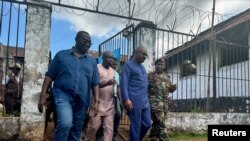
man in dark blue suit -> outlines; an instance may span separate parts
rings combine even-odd
[[[121,90],[122,100],[124,103],[126,110],[127,108],[127,113],[130,119],[130,140],[133,141],[141,141],[146,134],[149,129],[151,125],[151,119],[150,106],[148,96],[148,92],[147,73],[144,66],[142,64],[145,60],[148,55],[147,50],[143,46],[139,46],[135,51],[132,58],[123,65],[121,76],[121,86],[120,84]]]

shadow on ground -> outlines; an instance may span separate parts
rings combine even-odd
[[[118,141],[129,141],[129,126],[127,125],[120,125],[119,128],[119,134]],[[54,137],[54,128],[53,121],[50,121],[48,125],[48,126],[45,137],[46,139],[46,141],[53,141]],[[204,140],[204,138],[200,139],[195,139],[197,138],[192,139],[188,138],[189,139],[179,139],[171,138],[171,141],[207,141],[206,137]],[[147,134],[143,141],[150,141],[148,137],[148,136]]]
[[[118,141],[128,141],[129,133],[129,126],[127,125],[120,125],[119,132]],[[53,121],[50,121],[48,124],[48,125],[45,136],[45,141],[53,141],[54,139],[54,126]],[[149,140],[144,140],[147,141]]]

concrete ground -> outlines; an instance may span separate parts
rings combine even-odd
[[[119,134],[118,141],[128,141],[129,133],[129,126],[127,125],[120,125],[119,132]],[[45,134],[46,141],[53,141],[54,137],[54,128],[53,121],[50,121],[48,124],[48,125],[46,132],[46,136]],[[147,141],[149,140],[144,140]]]
[[[129,141],[129,126],[127,125],[120,125],[119,130],[119,136],[118,141]],[[46,137],[48,139],[45,141],[53,141],[54,130],[53,126],[53,122],[49,122],[49,124]],[[206,137],[205,139],[195,139],[197,138],[192,139],[188,138],[190,139],[173,139],[175,138],[171,139],[171,141],[207,141]],[[143,141],[150,141],[148,137],[148,136],[147,134]]]

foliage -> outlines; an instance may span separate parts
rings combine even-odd
[[[20,115],[20,111],[13,111],[13,113],[11,114],[7,114],[2,110],[4,109],[0,109],[0,117],[11,117],[9,116],[15,117],[19,117]]]

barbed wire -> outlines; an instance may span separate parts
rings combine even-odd
[[[61,3],[73,6],[78,5],[88,9],[95,10],[106,12],[112,12],[112,14],[116,14],[124,16],[128,16],[129,12],[131,17],[136,17],[151,21],[153,21],[158,27],[167,29],[171,30],[175,30],[184,23],[187,22],[190,24],[190,30],[196,26],[201,27],[202,22],[195,19],[204,19],[204,17],[210,18],[211,12],[202,10],[192,6],[188,5],[181,5],[179,0],[171,1],[173,0],[147,0],[143,1],[139,0],[108,0],[104,1],[104,0],[88,0],[82,1],[77,3],[75,0],[71,1],[67,0],[62,0]],[[69,8],[65,8],[65,11],[71,14],[82,15],[86,12],[78,13],[74,9],[66,10]],[[131,5],[135,4],[133,13],[128,10]],[[188,15],[190,12],[187,15],[187,11],[191,11],[191,15]],[[183,16],[185,18],[179,18]],[[129,6],[129,1],[131,4]],[[187,21],[192,21],[191,23]]]
[[[82,1],[76,0],[62,0],[58,1],[52,0],[43,0],[48,2],[61,4],[69,6],[77,7],[92,10],[97,12],[102,12],[109,13],[122,16],[127,17],[127,21],[124,21],[124,19],[120,19],[121,24],[122,23],[126,22],[130,24],[131,18],[133,23],[137,24],[139,21],[132,20],[132,18],[136,18],[144,20],[151,21],[155,24],[160,28],[167,29],[173,31],[181,30],[184,26],[186,31],[181,32],[190,33],[196,35],[211,26],[211,22],[212,12],[208,10],[206,11],[200,8],[203,7],[198,7],[192,6],[197,3],[189,4],[186,3],[190,1],[176,0],[143,0],[145,1],[137,0],[80,0]],[[59,13],[64,12],[75,15],[82,16],[89,12],[82,10],[66,7],[56,5],[52,7],[53,12]],[[215,13],[216,24],[223,21],[225,19],[229,18],[232,14],[223,15],[219,13]],[[98,14],[98,18],[102,16],[102,14]],[[3,16],[7,14],[9,13],[4,13]],[[212,10],[212,4],[210,8]]]

